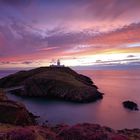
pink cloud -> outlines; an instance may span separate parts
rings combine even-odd
[[[93,37],[93,39],[89,42],[92,44],[96,44],[94,45],[98,44],[103,45],[107,45],[112,47],[114,45],[115,48],[117,46],[118,47],[122,46],[120,47],[126,47],[125,45],[129,44],[130,43],[135,43],[140,42],[139,33],[140,35],[140,25],[139,23],[137,24],[132,24],[128,26],[124,26],[123,28],[117,29],[113,31],[106,33],[101,34],[95,37]]]

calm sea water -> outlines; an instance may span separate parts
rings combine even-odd
[[[47,120],[52,124],[61,123],[73,124],[78,123],[87,122],[92,123],[96,123],[114,128],[114,129],[131,128],[140,128],[140,111],[130,111],[124,108],[123,109],[122,102],[125,100],[131,100],[136,102],[139,106],[140,108],[140,70],[87,70],[83,70],[81,71],[77,71],[80,73],[89,76],[96,84],[101,92],[105,93],[103,100],[98,101],[94,103],[83,104],[79,104],[52,100],[33,98],[31,99],[18,97],[10,94],[8,94],[8,97],[14,100],[20,101],[24,103],[29,110],[35,114],[40,116],[39,120],[37,120],[41,123]],[[9,73],[2,74],[2,71],[0,75],[1,77],[3,76],[8,74]]]

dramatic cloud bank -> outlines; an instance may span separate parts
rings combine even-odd
[[[140,0],[68,0],[20,0],[0,0],[0,7],[1,10],[0,15],[0,67],[4,68],[13,67],[30,67],[48,65],[52,62],[59,58],[60,58],[65,65],[76,66],[80,65],[84,66],[88,65],[115,64],[139,64],[140,58],[140,10]]]

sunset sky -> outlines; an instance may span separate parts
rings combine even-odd
[[[55,62],[59,58],[62,62],[62,63],[68,66],[108,65],[115,65],[120,64],[129,65],[140,65],[140,0],[0,0],[0,68],[28,67],[45,66]]]

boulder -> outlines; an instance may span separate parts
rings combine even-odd
[[[131,101],[124,101],[123,104],[124,107],[131,110],[138,110],[138,106],[135,102]]]

